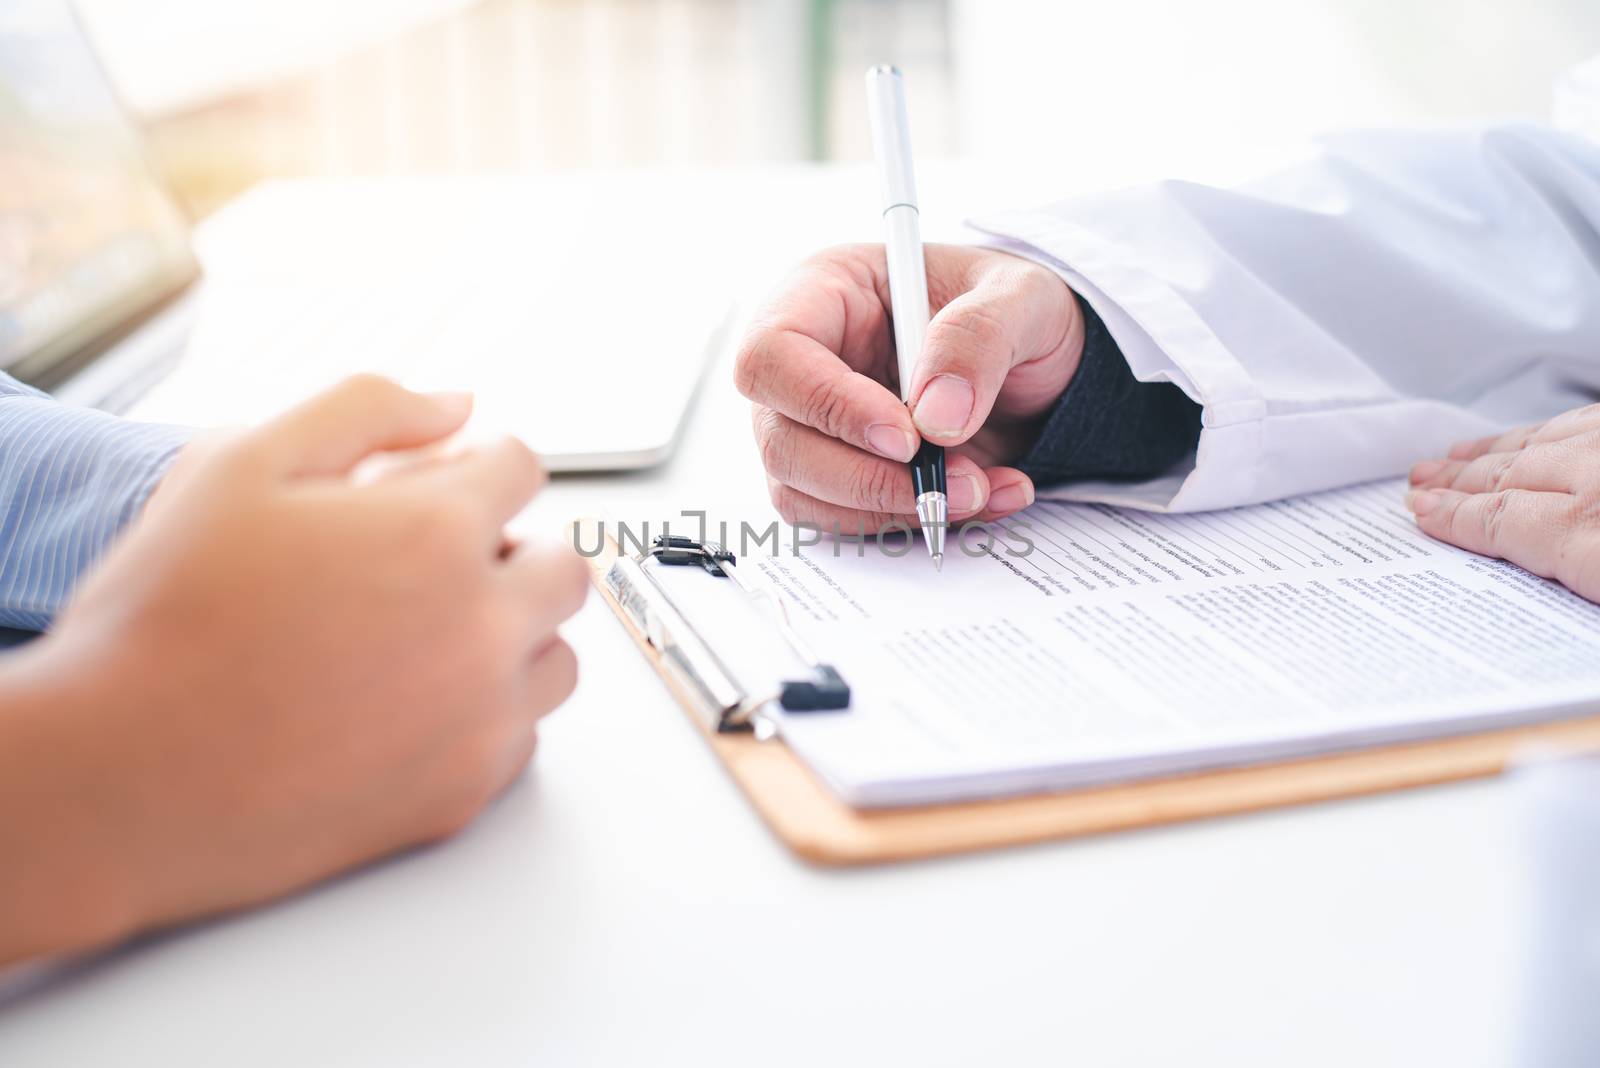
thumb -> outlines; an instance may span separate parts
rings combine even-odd
[[[1018,379],[1023,394],[1038,392],[1040,397],[1014,396],[1018,389],[1006,390],[1006,415],[1027,415],[1047,407],[1069,380],[1076,365],[1075,338],[1081,347],[1081,333],[1072,292],[1060,278],[1031,264],[1021,263],[987,271],[974,287],[947,303],[931,320],[911,390],[913,420],[922,436],[943,446],[964,443],[984,425],[1014,370],[1027,366],[1030,373]]]
[[[307,476],[333,476],[347,474],[357,463],[376,452],[415,448],[440,440],[462,427],[473,406],[470,393],[415,393],[384,377],[365,374],[351,377],[295,407],[264,426],[261,431],[275,464],[290,473]]]

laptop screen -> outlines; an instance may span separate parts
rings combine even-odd
[[[193,280],[197,272],[189,247],[186,220],[153,171],[137,130],[126,114],[67,0],[3,0],[0,4],[0,370],[37,384],[54,385],[65,369]]]

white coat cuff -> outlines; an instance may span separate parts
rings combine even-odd
[[[1114,245],[1065,219],[1033,212],[1011,212],[969,222],[982,236],[979,244],[1027,258],[1052,269],[1099,314],[1138,381],[1175,383],[1203,407],[1202,432],[1192,468],[1141,484],[1079,483],[1046,492],[1045,496],[1098,501],[1156,510],[1191,511],[1231,505],[1259,495],[1257,472],[1265,405],[1252,379],[1198,315],[1168,284],[1137,266]]]

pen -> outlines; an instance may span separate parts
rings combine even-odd
[[[915,187],[903,82],[899,69],[882,64],[867,71],[866,82],[874,152],[882,183],[885,241],[899,382],[902,400],[910,404],[909,390],[917,362],[921,356],[929,315],[925,262]],[[942,568],[948,504],[944,448],[924,440],[910,464],[918,518],[936,570]]]

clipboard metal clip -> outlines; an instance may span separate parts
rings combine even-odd
[[[618,603],[696,701],[710,729],[720,732],[755,730],[763,739],[774,733],[773,724],[760,714],[763,708],[775,700],[788,712],[840,710],[849,706],[851,689],[835,668],[820,661],[790,625],[784,605],[770,591],[751,582],[737,566],[735,555],[715,542],[702,542],[683,536],[661,535],[635,557],[619,556],[605,575],[605,584]],[[660,566],[698,566],[714,577],[731,579],[747,596],[775,607],[774,620],[784,641],[810,672],[810,677],[780,680],[774,692],[751,694],[677,609],[666,589],[643,566],[652,559]]]

